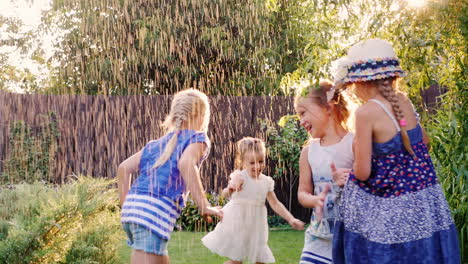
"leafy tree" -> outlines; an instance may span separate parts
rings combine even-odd
[[[65,0],[55,0],[53,11],[49,13],[47,21],[57,21],[61,28],[70,31],[59,45],[60,49],[53,58],[61,63],[55,74],[55,82],[49,91],[54,93],[119,94],[169,94],[186,87],[196,87],[210,94],[245,95],[262,94],[282,94],[277,85],[284,72],[294,70],[294,66],[297,62],[296,56],[284,55],[289,48],[289,44],[281,40],[284,36],[282,27],[276,27],[286,23],[280,19],[281,11],[273,12],[265,1],[251,0],[242,0],[228,1],[223,0],[179,1],[168,0],[160,1],[123,1],[111,0],[101,1],[85,0],[81,1]]]
[[[16,56],[26,57],[40,64],[44,64],[42,44],[38,43],[40,33],[40,29],[31,29],[25,30],[23,22],[20,20],[15,18],[5,17],[0,15],[0,28],[7,34],[1,34],[0,43],[1,50],[0,51],[0,89],[6,89],[10,88],[20,89],[26,93],[31,93],[39,90],[41,86],[47,86],[48,80],[31,72],[31,70],[27,68],[22,68],[11,64],[9,60],[10,55],[13,54]]]
[[[386,39],[392,43],[408,75],[405,79],[407,83],[404,89],[422,106],[421,98],[416,96],[421,90],[425,90],[432,84],[437,84],[451,88],[455,85],[457,73],[462,71],[462,65],[466,64],[467,23],[467,3],[463,1],[448,0],[444,1],[427,1],[425,6],[418,8],[408,7],[408,1],[374,0],[332,0],[314,1],[302,0],[290,5],[287,12],[290,16],[290,38],[296,38],[300,45],[304,47],[304,56],[295,72],[285,75],[282,81],[282,87],[289,94],[293,92],[293,84],[300,78],[307,77],[317,80],[321,78],[331,78],[329,71],[331,61],[345,55],[351,45],[361,40],[376,37]]]

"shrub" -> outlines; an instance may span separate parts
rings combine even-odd
[[[269,229],[270,228],[290,228],[290,225],[288,224],[286,220],[285,220],[281,217],[280,216],[275,214],[275,215],[268,216],[267,220],[268,220]]]
[[[295,185],[297,185],[299,177],[299,159],[302,148],[304,144],[309,137],[306,130],[299,126],[298,117],[295,115],[287,115],[280,118],[277,126],[270,121],[260,120],[262,128],[266,130],[268,150],[268,156],[271,161],[277,161],[272,178],[284,180],[289,187],[288,202],[288,209],[290,209],[294,198],[294,193],[293,189]]]
[[[186,203],[186,207],[182,211],[176,223],[179,229],[185,231],[194,231],[198,232],[203,231],[210,231],[214,229],[219,220],[217,217],[213,217],[213,222],[211,223],[204,221],[202,217],[199,213],[198,208],[192,200],[188,199]],[[228,201],[215,193],[207,193],[206,195],[208,200],[212,206],[224,206]]]
[[[61,186],[54,186],[41,183],[14,185],[10,188],[4,188],[0,194],[0,257],[0,263],[18,264],[27,263],[85,263],[112,263],[118,260],[117,250],[123,237],[119,221],[118,197],[113,180],[97,179],[82,176],[69,183]]]

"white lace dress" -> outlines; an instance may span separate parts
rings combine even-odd
[[[218,223],[214,230],[201,239],[203,244],[213,252],[219,255],[227,257],[232,260],[241,261],[270,263],[275,262],[272,252],[267,244],[268,238],[267,210],[265,204],[267,193],[274,190],[274,182],[272,178],[261,174],[258,179],[251,178],[246,171],[242,171],[241,176],[244,181],[241,192],[234,192],[230,200],[223,208],[224,215],[222,222]]]

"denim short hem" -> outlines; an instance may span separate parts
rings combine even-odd
[[[156,252],[149,250],[143,249],[145,248],[140,248],[136,246],[132,245],[128,245],[134,250],[137,250],[142,251],[146,253],[152,254],[160,256],[166,256],[168,255],[168,251],[166,250],[162,252]],[[129,244],[128,240],[127,243],[128,244]]]
[[[167,245],[169,240],[162,238],[157,234],[152,231],[148,228],[142,225],[127,222],[123,224],[123,228],[127,235],[127,243],[131,248],[135,250],[139,250],[144,252],[162,256],[168,255]]]

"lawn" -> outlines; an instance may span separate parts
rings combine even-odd
[[[169,252],[171,264],[221,264],[227,259],[212,253],[206,248],[202,244],[200,240],[206,233],[200,232],[174,232],[169,243]],[[295,264],[299,262],[304,239],[304,231],[288,230],[283,230],[279,231],[270,231],[269,240],[269,245],[276,259],[276,263],[283,264]],[[130,263],[130,256],[131,250],[124,241],[120,251],[124,263]]]

